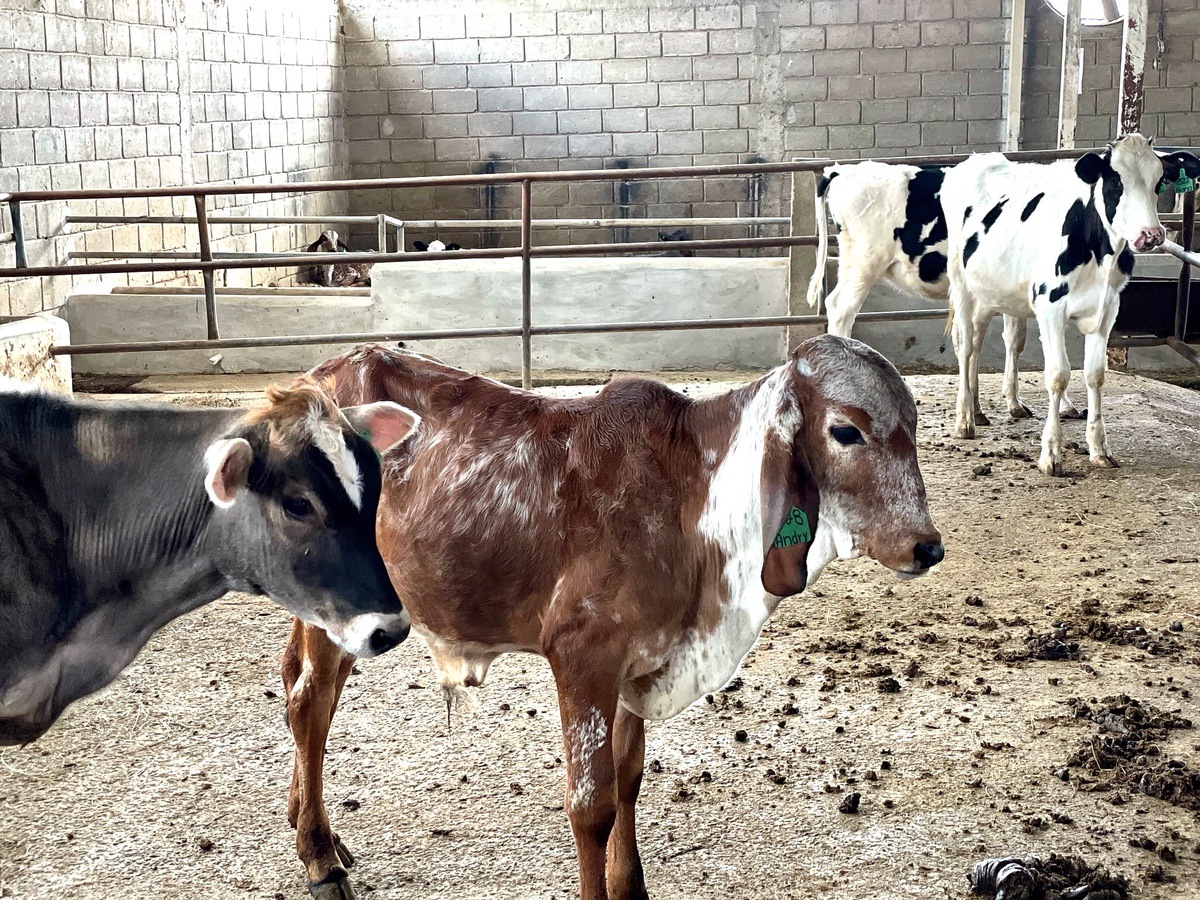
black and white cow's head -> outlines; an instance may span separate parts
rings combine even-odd
[[[1075,171],[1083,181],[1097,187],[1096,208],[1107,228],[1141,253],[1161,245],[1166,235],[1157,212],[1157,190],[1164,181],[1174,182],[1181,172],[1200,177],[1200,159],[1187,152],[1161,154],[1153,149],[1152,140],[1135,133],[1121,136],[1101,153],[1090,152],[1077,160]]]
[[[463,248],[459,244],[454,242],[446,243],[436,239],[428,243],[414,239],[413,244],[414,250],[418,252],[436,252],[461,250]]]
[[[376,656],[403,641],[410,623],[390,581],[375,541],[375,522],[381,487],[381,455],[407,438],[419,421],[416,414],[394,403],[380,402],[339,411],[330,396],[312,381],[302,381],[290,388],[271,388],[268,407],[249,413],[231,434],[210,444],[205,454],[205,488],[213,506],[210,522],[220,535],[220,568],[233,587],[266,595],[303,620],[323,627],[345,651],[361,656]]]

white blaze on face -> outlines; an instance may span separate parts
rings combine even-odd
[[[594,757],[604,745],[607,737],[607,726],[603,716],[597,708],[593,707],[586,718],[572,723],[567,729],[566,737],[571,760],[575,762],[576,768],[570,789],[569,804],[574,809],[580,809],[591,805],[595,795],[595,784],[593,772]]]
[[[329,460],[353,505],[359,510],[362,506],[362,478],[357,462],[347,443],[342,429],[338,424],[328,421],[315,409],[310,415],[309,430],[314,443]]]

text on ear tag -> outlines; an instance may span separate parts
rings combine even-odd
[[[1195,180],[1188,176],[1185,172],[1181,170],[1180,174],[1174,184],[1175,192],[1182,193],[1190,192],[1195,189]]]
[[[810,543],[812,539],[812,533],[807,514],[798,507],[792,506],[772,543],[772,547],[780,549]]]

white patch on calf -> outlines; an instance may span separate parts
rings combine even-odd
[[[39,385],[34,383],[21,381],[7,376],[0,375],[0,393],[45,393],[44,389]]]
[[[595,783],[593,769],[594,758],[604,745],[607,738],[607,725],[601,712],[593,706],[586,718],[572,723],[566,728],[566,739],[570,757],[575,766],[571,781],[569,802],[571,809],[577,810],[590,806],[595,797]]]
[[[340,425],[324,418],[318,409],[312,409],[308,419],[308,430],[316,447],[328,458],[348,497],[357,510],[362,508],[362,479],[357,462],[346,441],[344,432]]]

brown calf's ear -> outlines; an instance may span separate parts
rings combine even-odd
[[[371,444],[381,457],[409,437],[419,424],[420,418],[416,413],[398,404],[388,401],[381,401],[343,409],[343,412],[353,428]]]
[[[819,510],[819,491],[807,465],[802,449],[798,444],[788,445],[773,435],[769,435],[764,450],[761,487],[761,499],[764,559],[761,574],[762,586],[772,595],[784,597],[804,591],[808,578],[807,555],[816,534]]]
[[[207,449],[204,459],[206,469],[205,488],[212,502],[221,509],[233,506],[238,491],[246,486],[250,467],[253,457],[253,452],[250,443],[242,438],[216,440]]]

